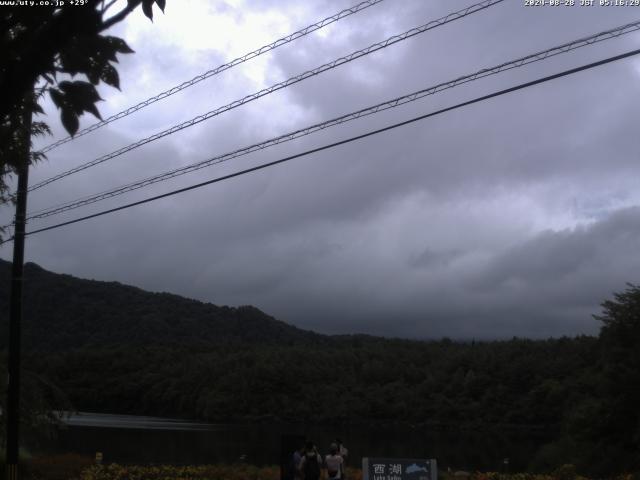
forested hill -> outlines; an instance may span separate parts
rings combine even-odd
[[[490,428],[504,426],[533,429],[553,437],[534,462],[549,466],[570,462],[599,475],[612,472],[640,471],[640,353],[640,287],[630,286],[628,291],[605,303],[600,336],[536,340],[518,339],[485,342],[417,341],[379,338],[361,335],[327,336],[301,330],[276,320],[253,307],[224,308],[163,293],[151,293],[125,285],[77,279],[68,275],[55,274],[29,263],[25,270],[24,362],[23,402],[38,418],[39,412],[72,408],[61,398],[66,396],[77,410],[193,418],[216,422],[274,420],[317,423],[406,422],[444,428]],[[0,341],[6,346],[10,263],[0,261]]]
[[[383,420],[449,424],[501,424],[558,427],[566,410],[577,398],[577,385],[590,376],[596,339],[590,337],[537,341],[518,339],[507,342],[456,343],[447,340],[430,342],[386,339],[359,335],[327,336],[301,330],[276,320],[253,307],[232,308],[215,306],[165,293],[152,293],[118,283],[84,280],[48,271],[32,263],[25,264],[25,284],[23,342],[26,368],[43,375],[64,390],[79,410],[189,417],[212,421],[266,418],[300,421],[311,418],[318,422]],[[7,338],[10,262],[0,262],[0,315],[2,340]]]
[[[25,350],[50,351],[74,349],[93,346],[97,347],[141,345],[203,346],[217,344],[288,344],[321,340],[321,335],[299,329],[277,320],[250,306],[233,308],[205,303],[166,293],[153,293],[115,282],[105,282],[81,279],[68,275],[52,273],[33,263],[26,263],[25,268],[23,343]],[[11,263],[0,259],[0,338],[6,340]]]

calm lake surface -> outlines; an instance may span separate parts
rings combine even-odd
[[[360,466],[362,457],[436,458],[440,468],[490,471],[502,471],[504,458],[509,458],[509,470],[523,471],[546,440],[543,436],[529,432],[485,433],[478,431],[438,431],[424,427],[414,428],[407,426],[360,426],[338,427],[291,425],[264,425],[258,424],[236,425],[205,424],[173,419],[135,416],[83,413],[69,417],[66,428],[59,431],[57,438],[32,448],[47,453],[73,452],[92,456],[102,451],[105,463],[115,462],[125,464],[188,464],[229,463],[237,462],[244,454],[248,463],[259,465],[274,465],[280,462],[282,435],[303,435],[313,440],[324,455],[335,437],[341,438],[350,451],[349,465]]]

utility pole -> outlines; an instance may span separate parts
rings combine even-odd
[[[20,375],[21,339],[23,270],[25,235],[25,225],[30,154],[32,111],[32,91],[24,101],[22,116],[22,148],[17,149],[18,161],[18,182],[16,196],[16,206],[14,228],[13,257],[11,286],[9,332],[8,365],[6,450],[7,480],[17,480],[19,476],[19,433],[20,411]]]

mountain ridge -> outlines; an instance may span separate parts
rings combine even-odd
[[[51,351],[92,346],[161,345],[204,346],[224,343],[279,344],[305,343],[324,339],[323,335],[298,328],[276,319],[253,306],[227,307],[205,302],[166,292],[150,292],[137,287],[120,283],[83,279],[71,275],[55,273],[29,261],[25,266],[23,340],[25,348],[38,351]],[[0,259],[0,337],[7,337],[11,263]]]

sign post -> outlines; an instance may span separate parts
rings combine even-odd
[[[381,458],[371,458],[365,457],[363,460],[362,473],[363,471],[363,480],[437,480],[437,463],[435,459],[403,459]]]
[[[438,465],[435,459],[397,458],[370,458],[366,457],[362,459],[362,480],[438,480]]]

